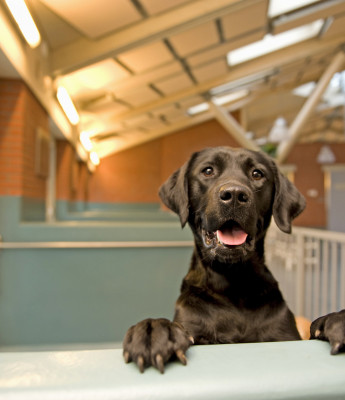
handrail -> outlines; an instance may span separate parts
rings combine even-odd
[[[318,239],[331,240],[331,241],[344,242],[345,244],[345,233],[341,232],[337,232],[319,229],[308,228],[302,227],[294,227],[293,229],[293,233],[299,234],[305,236],[311,236]]]
[[[91,241],[63,241],[41,242],[4,242],[0,241],[0,250],[11,249],[83,249],[90,248],[94,249],[109,248],[162,248],[185,247],[192,247],[195,243],[192,241],[97,241],[99,242]]]

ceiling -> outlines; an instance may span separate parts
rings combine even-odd
[[[214,117],[212,109],[193,115],[189,115],[189,108],[212,99],[214,89],[224,84],[228,86],[218,89],[221,95],[241,92],[245,96],[221,105],[228,111],[240,110],[240,124],[245,132],[251,132],[252,140],[266,138],[277,117],[284,117],[290,125],[305,101],[304,97],[293,94],[292,89],[311,81],[317,81],[345,43],[345,0],[321,0],[305,6],[304,0],[285,0],[285,4],[296,4],[296,8],[277,14],[270,7],[269,0],[96,0],[27,0],[27,4],[42,35],[44,44],[43,48],[49,55],[49,73],[55,89],[61,85],[67,89],[80,115],[79,132],[86,132],[101,157],[177,131]],[[306,40],[235,65],[228,65],[227,53],[261,40],[269,33],[276,35],[321,20],[316,36]],[[344,141],[344,101],[326,105],[325,100],[322,108],[313,114],[301,137],[300,141]]]

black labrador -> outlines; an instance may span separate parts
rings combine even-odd
[[[212,344],[300,340],[293,313],[287,306],[279,289],[277,282],[265,265],[264,252],[264,239],[273,214],[277,226],[284,232],[290,233],[292,220],[302,212],[305,206],[305,200],[295,187],[281,174],[273,161],[263,153],[225,147],[205,149],[192,155],[189,161],[173,174],[162,186],[159,193],[164,204],[179,215],[182,227],[188,222],[194,234],[195,246],[189,271],[183,281],[180,295],[176,303],[173,322],[166,319],[146,319],[127,330],[123,345],[125,362],[135,361],[142,373],[147,366],[153,365],[163,372],[165,363],[176,357],[186,365],[185,352],[191,344]],[[311,337],[330,341],[333,355],[345,348],[345,310],[318,319],[311,325]]]

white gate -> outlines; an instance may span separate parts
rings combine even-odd
[[[297,315],[302,315],[312,320],[327,313],[345,308],[345,233],[341,233],[305,228],[294,228],[291,235],[282,233],[273,223],[266,238],[266,263],[278,281],[284,296],[292,311]]]

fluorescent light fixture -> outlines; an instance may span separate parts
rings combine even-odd
[[[100,160],[98,154],[94,151],[90,153],[90,160],[92,163],[92,164],[96,166],[100,164]]]
[[[82,144],[86,151],[91,151],[93,145],[88,132],[82,131],[84,132],[81,132],[80,136],[79,136],[81,144]]]
[[[224,96],[213,97],[212,100],[214,104],[221,106],[228,103],[235,101],[247,96],[249,93],[250,92],[246,89],[242,89],[244,90],[241,90],[223,95]]]
[[[205,102],[191,107],[187,110],[187,114],[191,116],[207,111],[209,108],[209,106],[207,102]]]
[[[40,43],[41,39],[40,34],[34,21],[24,0],[5,0],[8,7],[25,39],[32,48],[37,47]]]
[[[295,28],[274,36],[268,34],[261,40],[232,51],[228,53],[227,58],[228,64],[231,66],[236,65],[261,56],[275,51],[314,37],[319,33],[323,25],[324,21],[320,19],[315,21],[312,23]]]
[[[59,86],[57,92],[57,98],[66,115],[71,123],[71,124],[76,125],[79,123],[79,115],[74,105],[74,104],[67,91],[63,86]]]
[[[278,69],[270,69],[243,77],[235,80],[213,88],[210,90],[210,94],[214,96],[226,92],[245,86],[270,78],[278,73]]]
[[[319,2],[321,0],[270,0],[269,3],[268,16],[272,18],[281,15],[295,10],[309,5],[315,3]]]

